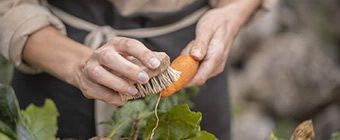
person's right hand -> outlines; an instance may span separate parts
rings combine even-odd
[[[156,58],[155,53],[148,49],[140,42],[136,40],[128,38],[120,37],[116,37],[111,40],[98,49],[94,50],[90,57],[84,58],[78,68],[76,68],[72,83],[81,90],[85,97],[93,99],[98,99],[110,104],[117,105],[121,105],[125,103],[120,99],[119,93],[120,94],[134,95],[138,92],[136,88],[132,83],[144,83],[148,82],[149,78],[146,72],[144,72],[142,68],[134,64],[127,59],[131,56],[138,59],[146,66],[152,69],[159,67],[161,61]]]

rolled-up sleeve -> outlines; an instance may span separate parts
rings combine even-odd
[[[20,70],[26,73],[37,73],[41,71],[26,64],[22,59],[22,52],[25,44],[29,35],[47,26],[51,25],[55,27],[61,32],[65,33],[65,28],[62,22],[54,16],[53,16],[49,10],[42,6],[37,2],[23,2],[12,0],[2,0],[0,3],[0,8],[4,10],[0,10],[0,51],[3,56],[12,63]]]

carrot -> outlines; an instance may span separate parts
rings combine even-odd
[[[170,67],[176,70],[181,72],[181,74],[178,80],[176,81],[171,85],[162,91],[160,94],[162,97],[166,97],[170,96],[174,93],[180,90],[185,87],[188,82],[193,78],[197,71],[199,64],[199,62],[195,60],[195,59],[188,55],[181,55],[175,59],[171,64]]]

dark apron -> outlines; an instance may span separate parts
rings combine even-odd
[[[46,98],[51,98],[56,104],[60,114],[58,121],[58,137],[63,138],[75,138],[86,139],[95,136],[94,105],[94,101],[86,99],[79,90],[45,73],[36,75],[29,75],[16,71],[12,83],[18,97],[21,107],[25,108],[28,104],[33,103],[41,105]],[[115,28],[120,29],[125,29],[160,26],[165,25],[176,21],[207,4],[207,1],[199,0],[180,11],[168,14],[150,13],[146,14],[134,15],[130,17],[121,17],[109,1],[103,0],[49,0],[49,3],[73,15],[98,25],[110,25]],[[202,112],[203,116],[201,124],[202,130],[206,130],[216,135],[219,139],[224,140],[230,139],[230,105],[227,90],[227,75],[225,70],[223,73],[216,77],[210,79],[201,89],[200,93],[192,99],[195,104],[194,110]],[[157,37],[140,39],[146,46],[155,51],[165,51],[172,59],[179,55],[181,50],[194,38],[195,32],[195,25],[194,25],[172,33]],[[83,42],[87,32],[66,25],[67,33],[69,37],[79,42]]]

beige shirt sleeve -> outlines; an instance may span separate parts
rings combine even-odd
[[[51,14],[49,10],[39,4],[38,0],[1,0],[0,3],[0,53],[8,60],[17,68],[22,71],[26,73],[37,73],[41,71],[26,64],[22,60],[22,52],[28,36],[33,33],[40,29],[50,25],[55,26],[59,30],[65,34],[65,27],[61,21]]]

